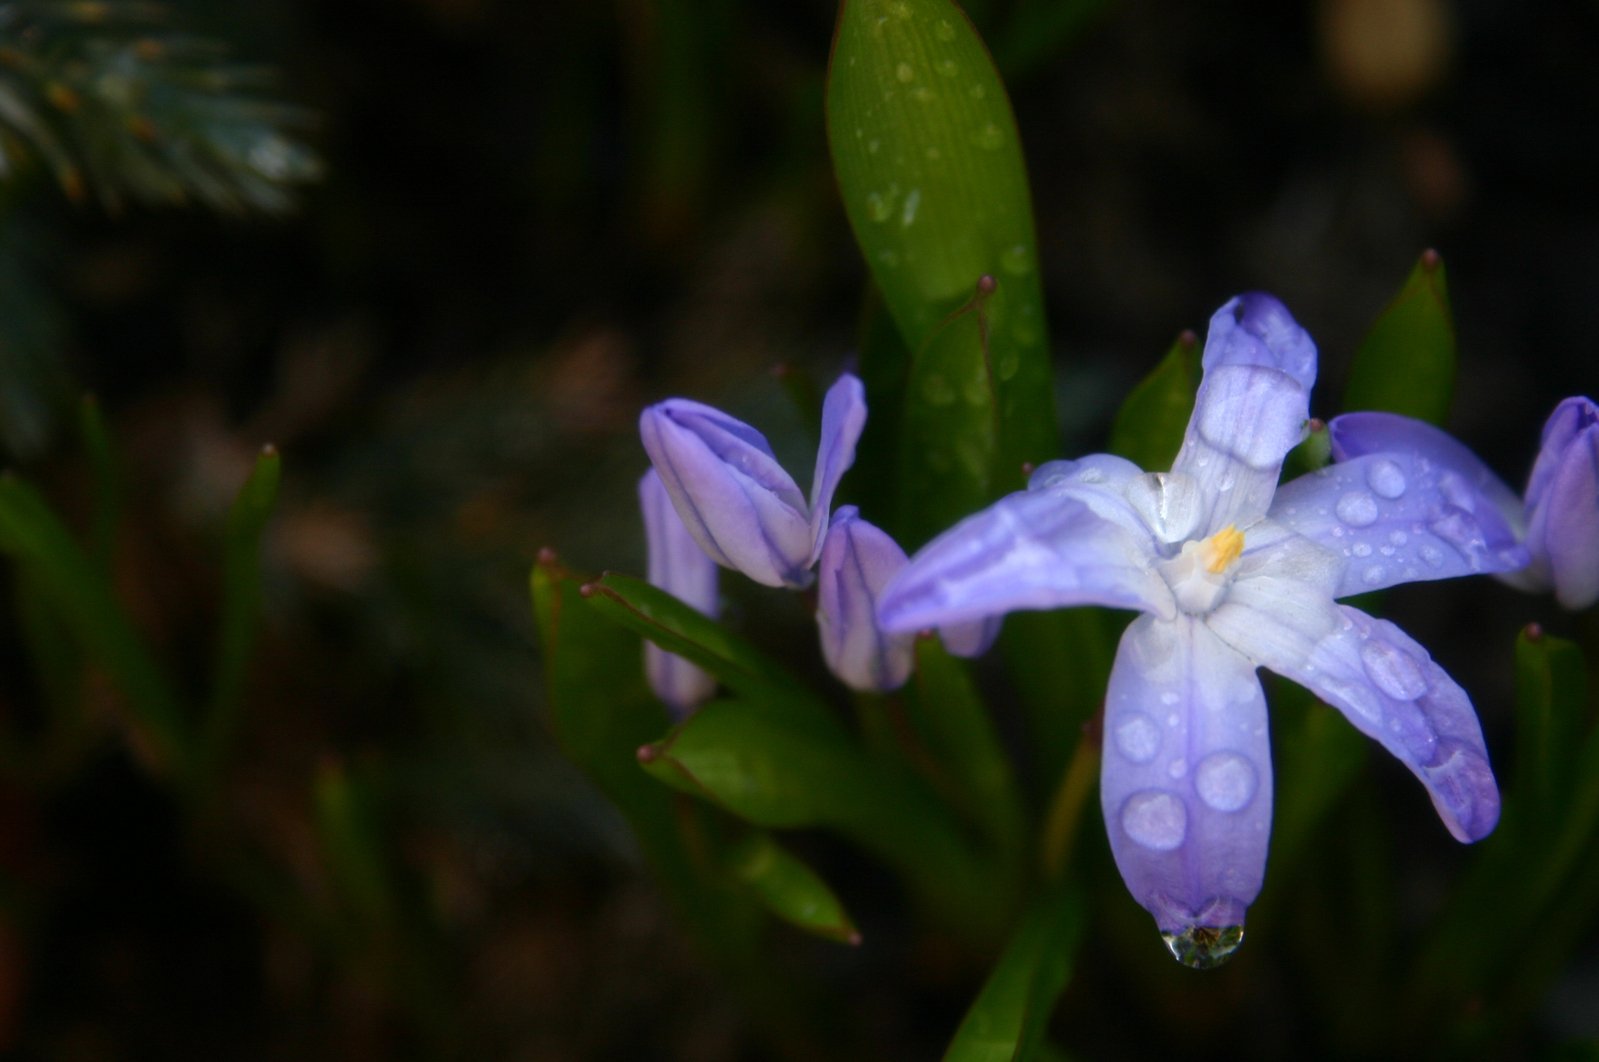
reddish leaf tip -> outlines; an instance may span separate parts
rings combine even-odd
[[[1430,272],[1439,268],[1442,264],[1442,258],[1438,251],[1429,247],[1421,253],[1420,260],[1420,264],[1423,269]]]
[[[980,295],[990,295],[997,291],[998,283],[995,277],[990,274],[984,274],[978,278],[976,286],[977,293]]]
[[[1177,345],[1186,349],[1191,349],[1198,346],[1199,340],[1196,332],[1190,329],[1184,329],[1178,336],[1176,340]]]
[[[1032,461],[1024,461],[1021,466],[1021,471],[1024,476],[1031,476],[1037,466]]]
[[[1541,625],[1536,622],[1528,623],[1524,630],[1524,635],[1529,642],[1536,642],[1541,641],[1544,636],[1544,631]]]
[[[847,936],[843,937],[843,942],[853,947],[857,947],[861,945],[863,938],[859,931],[852,929]]]
[[[586,599],[591,597],[600,591],[598,587],[595,583],[585,583],[579,587],[580,596]]]
[[[647,765],[655,761],[659,756],[659,750],[653,745],[647,744],[639,746],[636,752],[637,761],[641,764]]]
[[[543,566],[550,566],[556,563],[557,559],[557,552],[551,547],[546,546],[539,549],[536,557],[537,563]]]

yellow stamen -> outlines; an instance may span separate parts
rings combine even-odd
[[[1205,567],[1211,574],[1223,574],[1240,555],[1244,544],[1244,535],[1233,525],[1229,525],[1210,537],[1205,544]]]

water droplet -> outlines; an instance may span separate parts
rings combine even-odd
[[[1370,495],[1360,492],[1351,492],[1343,495],[1336,504],[1335,511],[1339,519],[1353,527],[1365,527],[1377,520],[1378,510],[1376,502]]]
[[[941,157],[941,152],[939,148],[930,145],[925,151],[925,157],[930,161],[938,161]]]
[[[1001,258],[1001,265],[1005,272],[1017,276],[1024,276],[1031,270],[1031,262],[1027,245],[1023,244],[1016,244],[1003,251]]]
[[[1364,570],[1362,574],[1363,581],[1369,586],[1375,587],[1382,582],[1385,576],[1385,569],[1380,565],[1372,565]]]
[[[1012,353],[1006,353],[999,358],[996,367],[996,372],[1001,380],[1011,380],[1019,370],[1020,364],[1019,357]]]
[[[868,218],[872,221],[880,223],[887,220],[893,209],[893,201],[892,196],[886,196],[880,193],[874,192],[867,195],[865,204]]]
[[[1430,688],[1420,664],[1413,656],[1400,647],[1378,639],[1366,641],[1360,651],[1360,657],[1367,674],[1376,686],[1392,697],[1405,701],[1414,701]]]
[[[1463,478],[1453,473],[1444,473],[1439,480],[1439,490],[1449,503],[1468,513],[1475,511],[1476,497],[1475,493]]]
[[[982,149],[991,151],[998,150],[1005,142],[1004,132],[997,124],[990,122],[974,135],[974,143]]]
[[[953,389],[942,375],[933,374],[927,376],[922,383],[922,392],[924,397],[929,404],[937,406],[949,405],[955,401],[956,396]]]
[[[1145,763],[1153,759],[1159,749],[1161,738],[1159,727],[1148,715],[1137,711],[1126,714],[1115,726],[1115,745],[1127,759],[1135,763]]]
[[[1120,822],[1127,834],[1135,843],[1155,851],[1169,851],[1181,845],[1186,833],[1186,807],[1176,796],[1167,791],[1150,789],[1138,792],[1127,798],[1121,809]]]
[[[1169,706],[1173,706],[1179,703],[1180,697],[1175,691],[1166,691],[1160,694],[1160,700],[1163,705]]]
[[[921,195],[920,189],[912,189],[905,198],[900,217],[900,223],[902,227],[908,227],[913,224],[920,203]]]
[[[1390,533],[1389,540],[1394,546],[1402,546],[1406,544],[1408,540],[1407,534],[1401,530],[1396,530]]]
[[[914,80],[915,76],[914,70],[910,64],[906,62],[900,62],[896,67],[895,73],[898,80],[902,83],[908,83]]]
[[[1178,726],[1180,722],[1180,716],[1176,713],[1170,713],[1166,719],[1168,727],[1174,728]]]
[[[938,62],[935,67],[938,73],[946,77],[955,77],[959,72],[959,65],[952,59],[946,58]]]
[[[1202,970],[1215,968],[1228,960],[1243,942],[1243,926],[1192,926],[1180,932],[1162,932],[1161,936],[1168,949],[1177,961],[1190,968]]]
[[[924,86],[918,86],[911,93],[913,99],[921,103],[929,103],[935,99],[935,95],[932,90]]]
[[[1365,557],[1370,555],[1372,551],[1371,547],[1368,543],[1362,542],[1357,542],[1351,549],[1352,555],[1358,557]]]
[[[1441,567],[1445,559],[1443,553],[1436,547],[1430,544],[1423,544],[1419,550],[1420,558],[1433,568]]]
[[[981,84],[973,84],[968,91],[968,95],[974,100],[983,100],[986,96],[986,88]]]
[[[1168,775],[1175,780],[1183,777],[1187,772],[1187,761],[1183,758],[1177,758],[1168,765]]]
[[[880,150],[881,144],[880,140],[877,138],[873,138],[867,142],[867,149],[870,154],[876,154]]]
[[[953,40],[956,35],[954,26],[947,20],[940,20],[935,27],[935,34],[939,40],[947,42]]]
[[[1198,764],[1195,774],[1195,786],[1202,800],[1212,809],[1223,812],[1233,812],[1242,809],[1252,801],[1258,784],[1258,775],[1255,767],[1247,758],[1235,752],[1223,751],[1210,754]]]
[[[899,253],[891,249],[883,249],[878,252],[877,257],[879,262],[887,268],[896,268],[900,262]]]
[[[1384,458],[1376,461],[1368,470],[1367,481],[1372,490],[1381,497],[1392,500],[1401,497],[1407,488],[1407,482],[1402,469],[1394,461]]]
[[[964,396],[969,405],[981,407],[988,405],[991,399],[991,394],[986,375],[979,375],[978,377],[968,380],[963,389]]]
[[[910,5],[902,0],[898,0],[888,6],[891,15],[902,20],[909,20],[912,14]]]
[[[1482,555],[1486,550],[1486,544],[1473,518],[1459,509],[1448,509],[1428,526],[1432,533],[1453,547],[1476,567],[1480,566]]]

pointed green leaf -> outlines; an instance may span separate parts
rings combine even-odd
[[[825,938],[852,944],[860,943],[860,935],[832,889],[809,866],[782,847],[766,832],[754,831],[728,853],[728,865],[735,878],[750,888],[765,907],[778,917],[806,931]]]
[[[1194,333],[1186,331],[1179,335],[1161,361],[1131,392],[1118,413],[1111,435],[1109,451],[1132,461],[1144,470],[1161,471],[1171,468],[1180,447],[1192,412],[1199,379],[1199,359],[1198,340]]]
[[[1022,919],[1003,955],[961,1024],[944,1057],[945,1062],[1009,1062],[1037,1057],[1053,1007],[1069,979],[1082,927],[1082,905],[1075,891],[1057,891],[1042,896]]]
[[[676,800],[638,769],[637,751],[668,728],[666,712],[644,682],[641,644],[636,636],[601,614],[581,592],[582,581],[546,554],[532,570],[531,587],[547,686],[547,711],[552,731],[566,756],[588,775],[625,817],[650,865],[686,920],[722,955],[746,953],[754,942],[754,908],[725,882],[726,874],[719,861],[710,861],[705,838],[713,832],[704,807]]]
[[[236,497],[229,515],[224,545],[223,596],[211,703],[206,725],[206,751],[209,764],[214,767],[232,740],[242,708],[247,669],[260,621],[261,600],[260,571],[261,538],[276,501],[282,465],[277,451],[269,445],[259,453],[254,468]]]
[[[1539,831],[1553,830],[1566,817],[1561,806],[1578,767],[1577,756],[1582,746],[1586,683],[1580,650],[1568,641],[1546,635],[1536,627],[1528,627],[1516,640],[1517,705],[1516,718],[1516,754],[1513,778],[1517,810]]]
[[[124,695],[144,743],[143,751],[162,769],[183,769],[186,742],[177,698],[166,677],[120,607],[99,567],[81,550],[69,532],[34,489],[14,476],[0,476],[0,550],[10,554],[26,572],[85,649],[86,655],[103,667]]]
[[[639,751],[639,760],[650,774],[674,788],[700,796],[755,825],[773,828],[821,826],[835,828],[891,862],[965,928],[990,929],[996,918],[994,869],[978,856],[929,789],[893,765],[872,760],[839,724],[825,716],[769,711],[741,701],[724,700],[707,703],[662,741]]]
[[[838,186],[858,244],[907,348],[918,361],[931,355],[936,363],[912,370],[918,380],[904,392],[905,409],[948,420],[948,435],[962,437],[965,460],[988,460],[988,495],[1010,489],[1022,462],[1047,460],[1056,451],[1049,358],[1029,189],[1017,129],[1003,85],[983,44],[959,7],[948,0],[847,0],[840,7],[828,77],[827,126]],[[968,303],[984,275],[997,280],[997,289],[984,305],[987,346],[974,342],[975,321],[935,351],[930,346],[952,314]],[[974,443],[979,428],[993,434],[993,445]],[[906,453],[906,469],[921,461],[921,454]],[[943,475],[960,474],[953,462]]]
[[[1456,341],[1443,262],[1435,251],[1425,251],[1395,299],[1385,309],[1356,352],[1343,405],[1345,411],[1378,410],[1398,413],[1436,424],[1444,422],[1452,399],[1456,360]]]
[[[753,700],[781,704],[826,716],[826,709],[777,663],[723,625],[645,581],[616,573],[608,573],[583,588],[595,612],[700,666],[729,687]]]

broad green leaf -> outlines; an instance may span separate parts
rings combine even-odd
[[[1052,793],[1087,724],[1101,708],[1117,641],[1126,622],[1124,617],[1095,607],[1040,612],[1023,611],[1007,615],[999,643],[1028,722],[1028,751],[1041,792]]]
[[[1055,1003],[1069,980],[1082,927],[1082,903],[1074,891],[1059,890],[1043,895],[1025,915],[991,975],[964,1018],[944,1057],[945,1062],[1009,1062],[1037,1057]]]
[[[960,9],[948,0],[847,0],[840,8],[828,78],[828,136],[841,195],[862,253],[914,363],[904,395],[905,411],[945,425],[937,443],[952,447],[944,477],[968,476],[959,490],[973,490],[971,474],[954,460],[988,462],[985,499],[1018,485],[1020,466],[1055,456],[1049,357],[1029,191],[1017,130],[1003,86],[984,46]],[[986,343],[979,341],[977,321],[951,323],[950,316],[968,305],[984,276],[996,285],[981,307]],[[927,462],[924,454],[909,449],[902,455],[904,470]],[[929,433],[907,429],[905,439],[927,441]]]
[[[1380,316],[1355,353],[1343,407],[1344,411],[1377,410],[1399,413],[1436,424],[1444,422],[1452,399],[1456,360],[1456,341],[1443,262],[1435,251],[1424,252],[1399,293]]]
[[[1560,805],[1573,779],[1582,743],[1586,684],[1581,655],[1576,646],[1533,627],[1523,631],[1516,644],[1517,705],[1516,714],[1516,753],[1513,780],[1518,812],[1522,810],[1541,831],[1551,831],[1568,816]]]
[[[206,726],[206,749],[209,765],[214,768],[234,736],[242,707],[247,668],[259,626],[261,605],[260,562],[261,536],[275,505],[282,468],[278,452],[270,446],[264,448],[230,509],[224,544],[223,593],[212,695]]]
[[[767,833],[753,830],[746,839],[732,848],[727,857],[729,868],[735,878],[750,888],[763,905],[776,916],[806,931],[825,938],[852,944],[860,943],[860,935],[832,889],[809,866],[782,847]]]
[[[69,532],[34,489],[14,476],[0,476],[0,550],[12,556],[85,650],[85,655],[100,665],[124,695],[141,741],[141,751],[161,770],[180,770],[186,767],[186,737],[176,695],[119,604],[98,565],[80,549]]]
[[[1150,471],[1163,471],[1171,468],[1181,445],[1192,411],[1200,374],[1198,340],[1194,333],[1186,331],[1179,335],[1160,362],[1132,391],[1119,410],[1111,435],[1109,450]]]
[[[1026,829],[1025,812],[1007,757],[984,705],[973,685],[964,662],[951,657],[936,636],[916,640],[916,668],[905,696],[913,723],[928,748],[937,770],[946,771],[962,812],[980,826],[1002,857],[1013,858],[1019,856]]]
[[[1003,915],[994,902],[997,869],[979,857],[929,788],[894,765],[871,759],[841,726],[828,717],[766,711],[740,700],[708,702],[664,739],[638,753],[649,774],[675,788],[701,797],[760,827],[786,828],[821,826],[836,829],[892,863],[960,928],[982,935]]]
[[[702,840],[714,832],[703,807],[677,799],[638,769],[638,749],[658,738],[670,725],[664,709],[643,681],[641,644],[636,636],[603,615],[581,591],[583,582],[547,555],[532,569],[531,588],[543,659],[549,724],[564,753],[594,782],[624,816],[663,887],[689,923],[723,955],[745,954],[754,943],[755,911],[725,880],[726,872]]]
[[[608,572],[602,578],[583,587],[583,594],[591,600],[595,613],[608,618],[707,670],[730,688],[753,700],[799,708],[811,713],[825,715],[827,711],[786,670],[724,626],[642,579]]]

